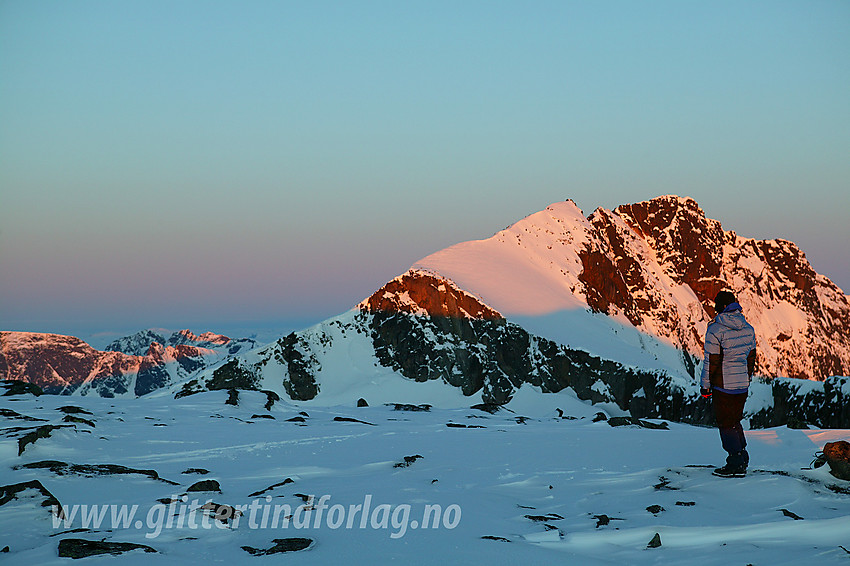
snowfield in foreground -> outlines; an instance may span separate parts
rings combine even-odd
[[[33,481],[29,488],[0,493],[0,544],[17,565],[67,563],[58,551],[86,547],[73,539],[145,545],[115,557],[105,555],[87,560],[122,564],[249,563],[285,560],[292,564],[529,564],[575,563],[580,564],[850,564],[850,483],[831,477],[827,467],[802,471],[827,441],[850,438],[850,431],[773,429],[748,432],[751,472],[744,480],[712,477],[711,468],[724,460],[716,430],[669,423],[667,430],[593,420],[601,408],[583,403],[568,393],[543,395],[522,389],[510,405],[491,414],[481,408],[429,408],[417,405],[328,406],[280,401],[271,404],[262,392],[239,391],[237,405],[228,404],[228,391],[202,393],[175,401],[167,398],[113,399],[30,395],[3,398],[0,487]],[[91,520],[92,505],[139,506],[124,525],[112,525],[108,506],[100,526],[83,525],[83,512]],[[47,425],[68,425],[25,446],[20,456],[18,439]],[[49,493],[65,507],[67,523],[52,517]],[[288,549],[286,556],[267,558],[262,555]]]

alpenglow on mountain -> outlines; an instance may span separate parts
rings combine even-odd
[[[73,375],[74,364],[62,362],[64,356],[79,356],[80,348],[63,346],[65,354],[53,352],[48,365],[16,352],[20,344],[37,344],[36,355],[45,360],[52,334],[30,339],[4,332],[0,369],[7,377],[51,383],[65,394],[138,395],[158,391],[180,397],[211,389],[256,389],[297,400],[347,404],[365,396],[370,402],[507,403],[524,386],[544,394],[572,390],[582,401],[613,403],[634,416],[705,422],[711,415],[699,401],[696,379],[702,363],[702,340],[717,290],[732,289],[757,332],[760,376],[783,378],[760,386],[764,391],[747,403],[754,424],[783,424],[799,408],[798,418],[830,427],[850,421],[850,384],[845,376],[850,373],[850,300],[833,282],[813,270],[800,249],[790,241],[743,239],[707,217],[693,199],[666,196],[584,215],[572,201],[558,202],[485,239],[457,244],[422,259],[346,313],[261,347],[217,340],[215,334],[161,336],[149,331],[116,342],[108,349],[125,351],[133,363],[108,364],[113,358],[93,350],[85,374]],[[216,352],[162,365],[155,351],[186,347],[186,341]],[[154,372],[139,372],[135,366],[153,354]]]
[[[605,314],[622,325],[681,350],[688,373],[701,361],[704,331],[713,313],[713,300],[718,290],[732,289],[757,333],[759,374],[821,380],[829,376],[850,374],[850,302],[844,292],[826,277],[815,272],[798,246],[787,240],[757,240],[738,236],[734,231],[725,231],[719,221],[707,218],[694,199],[664,195],[649,201],[619,206],[612,211],[599,208],[586,218],[572,201],[557,203],[529,216],[488,239],[457,244],[418,261],[412,268],[446,278],[510,320],[521,321],[527,329],[563,343],[580,343],[582,332],[569,327],[570,313],[587,309]]]
[[[771,382],[754,381],[747,412],[752,426],[770,426],[801,420],[832,428],[850,423],[850,381],[847,377],[850,358],[846,329],[850,320],[848,298],[828,279],[814,272],[803,254],[792,242],[741,238],[707,218],[692,199],[667,196],[584,216],[572,201],[560,202],[524,219],[488,239],[458,244],[417,261],[408,272],[392,280],[349,312],[232,359],[186,383],[176,393],[179,397],[208,389],[241,388],[272,390],[297,400],[316,400],[322,404],[351,403],[361,395],[379,403],[396,401],[445,403],[443,388],[447,384],[474,402],[506,404],[523,386],[546,394],[570,389],[583,401],[612,403],[636,417],[656,417],[706,423],[713,419],[698,395],[697,375],[701,368],[702,339],[717,290],[733,289],[758,332],[760,376],[783,376]]]

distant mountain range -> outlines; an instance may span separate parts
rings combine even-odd
[[[228,337],[208,332],[197,336],[188,330],[177,331],[167,338],[153,331],[145,330],[115,341],[106,347],[106,351],[98,351],[76,337],[53,334],[22,332],[0,332],[0,377],[9,380],[20,380],[35,384],[48,393],[85,395],[91,393],[107,397],[127,395],[141,396],[187,378],[222,358],[255,347],[256,343],[249,339],[232,340]]]
[[[711,417],[697,401],[695,379],[702,363],[702,340],[717,290],[732,289],[757,332],[759,375],[820,381],[850,374],[850,300],[835,284],[812,269],[804,254],[792,241],[743,239],[706,216],[693,199],[665,196],[584,215],[571,200],[554,204],[485,239],[460,243],[424,258],[348,312],[264,346],[207,333],[197,336],[185,331],[166,337],[148,330],[117,341],[99,353],[73,337],[1,333],[0,376],[34,382],[54,392],[140,395],[158,390],[182,396],[210,389],[245,388],[266,390],[300,400],[348,403],[362,396],[383,399],[390,383],[405,383],[410,401],[445,395],[445,385],[484,403],[504,404],[524,385],[546,393],[571,388],[581,399],[615,404],[635,415],[703,421]],[[786,401],[800,392],[799,382],[775,381],[772,406],[781,382]]]

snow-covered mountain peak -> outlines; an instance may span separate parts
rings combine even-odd
[[[713,299],[718,291],[728,289],[736,293],[758,333],[760,368],[765,374],[819,379],[850,372],[850,302],[845,294],[827,278],[815,272],[798,246],[786,240],[759,240],[743,238],[706,215],[693,198],[667,195],[646,201],[618,206],[613,210],[598,208],[587,218],[573,201],[559,202],[526,217],[487,239],[460,243],[423,258],[412,266],[449,280],[505,316],[550,339],[594,350],[577,328],[574,313],[588,310],[610,316],[612,334],[624,326],[686,352],[680,359],[689,373],[694,372],[702,351],[702,337],[713,312]]]

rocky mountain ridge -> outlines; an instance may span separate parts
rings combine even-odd
[[[231,356],[258,346],[255,340],[248,338],[232,339],[226,336],[208,331],[196,336],[189,328],[171,333],[167,338],[161,331],[146,329],[129,336],[122,337],[113,341],[104,348],[105,351],[120,352],[131,355],[142,356],[146,355],[151,345],[155,343],[168,347],[176,347],[182,345],[186,345],[215,350],[222,350]]]
[[[46,393],[69,394],[95,394],[108,397],[119,395],[140,396],[185,379],[225,356],[237,353],[246,345],[254,346],[253,341],[232,341],[224,336],[208,333],[196,336],[187,329],[173,334],[168,341],[153,331],[143,331],[115,342],[105,351],[96,350],[79,338],[57,334],[22,332],[0,332],[0,379],[25,381],[40,386]],[[122,347],[132,353],[120,351]]]

